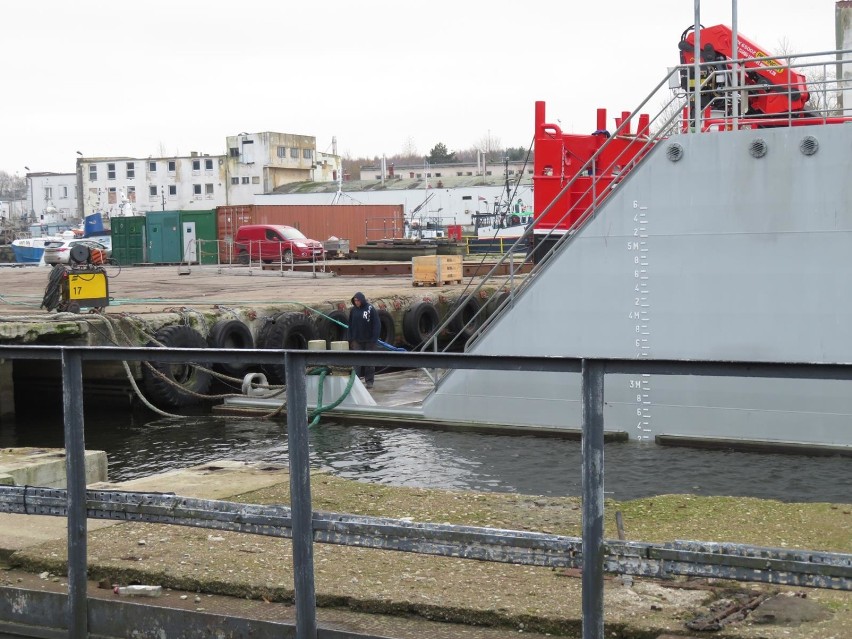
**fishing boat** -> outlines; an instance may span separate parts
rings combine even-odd
[[[11,243],[15,258],[16,263],[33,264],[38,264],[42,262],[46,242],[57,241],[62,242],[75,236],[74,231],[65,231],[62,235],[54,236],[24,237],[15,239]]]
[[[814,98],[839,97],[845,86],[827,78],[808,86],[806,74],[836,60],[821,55],[773,58],[741,36],[739,54],[717,47],[711,62],[699,67],[687,54],[695,41],[684,33],[681,63],[636,110],[621,112],[610,134],[605,110],[599,110],[594,134],[569,135],[547,118],[543,101],[535,108],[535,222],[525,235],[534,239],[535,268],[513,291],[513,302],[488,320],[466,349],[476,354],[829,363],[852,362],[852,261],[852,192],[848,187],[852,166],[852,93],[844,94],[846,109]],[[852,450],[852,395],[847,382],[818,380],[612,374],[605,379],[605,429],[627,433],[632,440],[741,447],[753,444],[848,453]],[[423,415],[429,419],[530,427],[577,428],[581,422],[580,376],[530,372],[457,370],[449,372],[423,402]],[[730,36],[730,28],[702,28],[701,45],[715,47],[714,33]],[[641,113],[647,105],[665,105],[654,117]],[[695,91],[695,70],[699,70],[703,90]],[[490,281],[481,285],[507,287],[508,282]]]

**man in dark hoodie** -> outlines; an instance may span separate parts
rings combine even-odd
[[[377,345],[380,333],[380,319],[377,310],[367,300],[363,293],[358,292],[350,299],[353,305],[349,313],[348,333],[351,350],[359,350],[366,351],[377,350]],[[370,366],[357,367],[356,374],[363,375],[366,388],[371,389],[374,383],[375,367]]]

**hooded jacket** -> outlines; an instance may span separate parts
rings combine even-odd
[[[369,342],[377,342],[380,334],[381,322],[377,310],[367,300],[363,293],[357,292],[351,299],[353,305],[350,311],[348,332],[349,340]],[[356,307],[354,304],[357,298],[361,303],[361,307]]]

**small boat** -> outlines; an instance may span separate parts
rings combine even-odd
[[[55,241],[61,242],[74,236],[73,231],[66,231],[60,236],[45,236],[14,239],[11,244],[15,257],[16,263],[26,263],[35,264],[42,263],[42,260],[46,242]]]

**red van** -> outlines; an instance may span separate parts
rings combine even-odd
[[[236,255],[239,262],[245,264],[251,261],[275,262],[282,261],[287,264],[300,260],[309,260],[323,258],[323,244],[317,241],[309,239],[296,228],[283,225],[260,225],[244,225],[238,228],[234,241]]]

